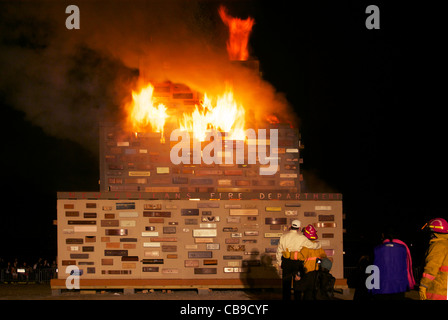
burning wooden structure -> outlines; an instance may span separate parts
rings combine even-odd
[[[132,94],[133,100],[125,108],[129,117],[122,123],[101,123],[100,128],[100,192],[58,192],[58,279],[52,280],[52,289],[65,289],[66,267],[76,265],[80,271],[80,287],[93,289],[110,288],[134,289],[139,288],[244,288],[277,287],[282,284],[275,266],[275,254],[280,236],[285,232],[293,219],[300,219],[303,227],[310,223],[318,229],[319,240],[333,263],[332,274],[341,281],[343,276],[342,215],[342,194],[302,193],[300,132],[288,123],[282,123],[274,116],[266,115],[266,122],[253,129],[248,129],[247,109],[239,104],[231,88],[216,97],[210,97],[183,84],[164,82],[146,84]],[[257,60],[235,61],[258,72]],[[229,17],[223,9],[220,14],[230,27]],[[236,59],[247,59],[247,55],[235,55]]]

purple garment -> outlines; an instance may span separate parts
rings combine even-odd
[[[414,289],[415,284],[415,280],[413,274],[412,259],[410,251],[407,245],[402,241],[398,239],[392,239],[392,242],[404,245],[406,249],[407,253],[407,271],[408,275],[409,289]],[[387,239],[383,241],[383,243],[390,242],[390,241],[391,240]]]
[[[409,288],[407,261],[407,251],[405,246],[401,244],[387,242],[374,248],[374,264],[379,268],[380,274],[380,285],[379,289],[371,289],[372,294],[388,294],[406,292]]]

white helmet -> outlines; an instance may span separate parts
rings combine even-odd
[[[300,220],[293,220],[291,224],[291,226],[295,228],[299,228],[301,225],[301,224]]]

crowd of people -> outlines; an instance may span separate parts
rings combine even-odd
[[[34,262],[30,263],[26,261],[21,261],[17,258],[12,259],[12,261],[0,257],[0,282],[6,283],[13,282],[22,282],[37,281],[48,280],[54,277],[57,269],[56,260],[51,261],[43,258],[39,258]]]

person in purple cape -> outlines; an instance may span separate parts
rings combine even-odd
[[[412,270],[412,260],[409,248],[404,242],[395,237],[393,231],[390,229],[382,235],[382,243],[374,248],[374,265],[378,267],[379,271],[379,285],[370,290],[375,300],[386,299],[404,299],[406,292],[414,288],[415,282]]]

